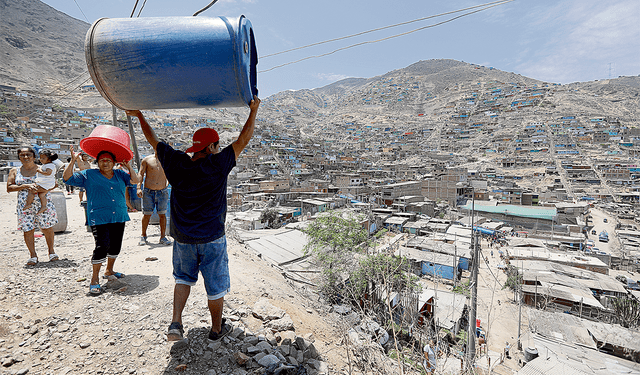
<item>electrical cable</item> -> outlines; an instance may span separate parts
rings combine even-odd
[[[146,4],[147,0],[144,0],[144,1],[138,13],[137,17],[140,17],[140,15]]]
[[[137,6],[139,2],[139,0],[136,0],[136,1],[133,8],[131,13],[130,18],[133,18],[133,16],[137,7]]]
[[[387,29],[404,25],[429,19],[447,15],[464,11],[493,4],[500,3],[505,3],[509,0],[499,0],[497,1],[491,2],[466,8],[456,10],[416,19],[413,20],[395,24],[377,28],[361,32],[345,36],[314,43],[303,46],[290,49],[279,52],[274,53],[265,55],[259,57],[262,59],[294,51],[332,42],[346,39],[367,34],[373,32]]]
[[[54,89],[54,90],[47,94],[44,95],[47,96],[58,96],[57,94],[53,94],[57,91],[60,91],[65,89],[65,88],[69,86],[75,81],[87,74],[88,74],[88,71],[85,71],[74,78],[66,84],[60,88]]]
[[[59,99],[51,104],[51,107],[55,106],[57,104],[62,100],[68,95],[72,92],[76,90],[86,83],[87,81],[91,80],[91,77],[88,78],[68,92],[60,97]],[[30,117],[35,114],[39,112],[38,111],[34,111],[25,116],[26,117]]]
[[[406,32],[375,40],[362,42],[333,50],[333,51],[318,55],[310,56],[290,62],[278,65],[265,70],[259,71],[259,73],[269,72],[269,71],[289,65],[314,58],[324,57],[335,53],[344,50],[363,45],[375,43],[403,36],[419,31],[441,25],[469,15],[483,11],[499,5],[504,4],[515,0],[506,0],[497,4],[491,5],[484,8],[465,13],[447,20],[430,25],[422,27]]]
[[[80,6],[79,5],[76,0],[74,0],[75,3],[83,15],[85,19],[88,22],[86,23],[90,23],[87,17],[84,13]]]
[[[211,3],[202,9],[193,14],[194,17],[198,15],[208,9],[217,2],[217,0],[213,0]]]

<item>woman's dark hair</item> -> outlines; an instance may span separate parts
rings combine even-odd
[[[42,155],[46,155],[50,162],[52,162],[58,159],[58,154],[50,150],[43,150],[39,153]]]
[[[30,153],[31,152],[34,158],[36,157],[36,153],[34,149],[32,147],[28,146],[22,146],[18,148],[17,153],[18,157],[19,157],[21,150],[27,149]]]
[[[114,154],[113,153],[109,151],[104,150],[102,151],[101,151],[97,154],[96,161],[98,161],[102,155],[107,154],[109,154],[112,158],[115,164],[116,160],[116,158]]]

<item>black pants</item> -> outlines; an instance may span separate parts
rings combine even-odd
[[[107,257],[115,259],[119,254],[121,249],[125,226],[124,222],[119,223],[111,223],[91,226],[92,233],[94,237],[96,247],[93,252],[92,261],[91,259],[92,264],[100,264],[104,263]]]
[[[72,193],[74,192],[74,186],[66,184],[65,187],[66,187],[66,191]]]

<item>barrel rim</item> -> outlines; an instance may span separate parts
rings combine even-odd
[[[95,68],[93,63],[94,61],[94,56],[93,54],[95,50],[93,46],[94,38],[94,33],[98,24],[102,21],[108,19],[107,17],[102,17],[95,21],[87,32],[85,40],[85,60],[89,72],[95,87],[100,93],[103,98],[116,107],[122,109],[124,109],[116,104],[116,101],[111,98],[101,84],[102,80],[99,79],[99,74]]]

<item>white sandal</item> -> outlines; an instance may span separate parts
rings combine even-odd
[[[56,261],[60,259],[58,255],[54,253],[53,254],[49,254],[49,261]]]
[[[38,263],[38,259],[37,257],[33,257],[29,259],[26,265],[29,266],[33,266],[37,264]]]

